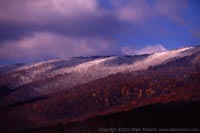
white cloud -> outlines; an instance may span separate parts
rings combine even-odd
[[[141,24],[141,22],[145,23],[153,19],[157,16],[163,16],[169,19],[170,20],[182,25],[186,22],[183,21],[185,21],[182,16],[183,11],[187,8],[187,0],[182,0],[181,2],[177,0],[170,1],[170,2],[166,0],[158,0],[151,2],[150,2],[147,0],[128,0],[124,1],[118,0],[111,0],[112,5],[113,5],[116,10],[116,12],[115,13],[118,18],[123,21],[132,22],[130,23],[136,22],[139,24]]]
[[[122,48],[121,50],[123,54],[128,55],[135,55],[148,54],[162,52],[167,51],[167,50],[164,46],[160,44],[155,44],[157,45],[148,45],[145,47],[141,49],[136,49],[131,46],[127,46]]]
[[[119,19],[124,21],[131,22],[143,22],[150,17],[151,17],[152,13],[150,5],[146,4],[148,3],[144,1],[130,1],[129,3],[121,4],[123,3],[114,4],[118,2],[116,1],[112,4],[114,5],[116,9],[116,13],[115,13]]]
[[[1,2],[0,9],[0,20],[3,21],[7,22],[32,23],[30,22],[39,23],[46,23],[55,19],[55,16],[68,19],[73,18],[78,16],[76,15],[85,15],[98,12],[98,4],[96,0],[45,0],[29,0],[11,1],[5,0]]]
[[[75,56],[83,56],[100,55],[104,55],[115,54],[115,52],[119,52],[120,51],[114,44],[111,40],[107,40],[99,38],[81,38],[64,36],[64,35],[49,33],[46,32],[42,33],[36,33],[32,36],[25,37],[20,40],[6,42],[0,45],[0,59],[13,59],[13,60],[17,59],[38,60],[54,58],[63,58]]]

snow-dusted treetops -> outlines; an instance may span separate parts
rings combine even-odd
[[[0,79],[4,82],[0,82],[0,86],[6,86],[12,89],[23,86],[31,86],[32,91],[36,92],[37,95],[46,94],[59,91],[60,90],[69,88],[86,83],[92,81],[96,79],[102,78],[112,74],[127,72],[132,72],[136,71],[145,70],[151,67],[157,66],[186,57],[188,57],[200,52],[200,46],[194,47],[187,47],[170,51],[163,52],[159,53],[144,55],[111,56],[107,56],[101,57],[102,56],[94,57],[81,57],[65,59],[59,59],[40,62],[31,64],[19,65],[12,65],[8,66],[0,67],[1,76]]]

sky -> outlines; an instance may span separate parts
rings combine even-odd
[[[26,63],[59,58],[65,58],[79,56],[108,55],[135,55],[152,53],[165,51],[188,46],[200,45],[200,0],[0,0],[0,65],[19,63]]]

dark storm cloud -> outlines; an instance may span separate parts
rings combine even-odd
[[[39,59],[40,60],[48,58],[62,58],[74,56],[103,55],[108,54],[113,54],[120,53],[120,49],[115,45],[115,40],[111,37],[116,33],[122,31],[123,27],[122,24],[114,14],[110,13],[103,9],[99,6],[98,1],[94,0],[47,0],[19,0],[21,1],[13,0],[12,1],[2,0],[0,6],[0,59],[3,60],[5,59],[10,60],[26,60],[31,61]]]
[[[104,0],[0,0],[0,58],[1,60],[13,62],[23,60],[31,61],[32,60],[54,58],[62,58],[74,56],[100,55],[115,54],[135,54],[157,52],[166,50],[166,46],[163,46],[163,42],[158,40],[172,41],[176,40],[175,34],[180,36],[176,37],[183,40],[186,38],[193,38],[186,33],[191,32],[192,36],[199,37],[199,30],[190,26],[189,31],[187,28],[189,12],[186,12],[188,4],[187,0],[175,0],[171,1],[165,0],[108,0],[110,1]]]
[[[1,5],[0,24],[0,41],[11,39],[19,38],[34,32],[55,32],[59,34],[63,34],[69,36],[89,37],[96,36],[108,38],[117,32],[123,29],[122,23],[117,19],[115,15],[108,13],[102,9],[102,11],[94,0],[90,0],[92,4],[89,5],[84,8],[81,6],[76,8],[78,2],[72,2],[62,6],[67,6],[69,5],[71,9],[66,9],[55,5],[56,1],[52,0],[50,1],[51,5],[45,0],[37,1],[33,4],[34,0],[29,0],[29,3],[23,0],[18,2],[10,1],[3,1]],[[65,1],[59,0],[58,3],[61,3]]]
[[[55,20],[49,21],[48,23],[40,24],[31,23],[27,24],[19,23],[20,24],[12,23],[0,23],[0,41],[6,40],[9,39],[16,39],[35,32],[55,32],[59,34],[63,34],[69,36],[90,37],[98,36],[100,37],[111,38],[114,33],[121,31],[124,29],[122,24],[113,16],[108,15],[106,16],[99,16],[101,17],[96,16],[85,18],[78,17],[80,18],[76,20],[69,20],[61,18],[56,18],[55,16]]]
[[[110,1],[111,9],[104,8],[100,5],[98,0],[34,0],[1,0],[0,9],[0,41],[12,39],[17,39],[35,32],[53,32],[58,34],[62,34],[67,36],[90,37],[112,38],[116,34],[126,34],[128,29],[130,30],[126,23],[128,22],[130,26],[131,25],[137,27],[142,27],[146,21],[150,21],[156,17],[154,16],[164,16],[170,19],[175,22],[183,24],[185,22],[180,15],[180,11],[186,6],[185,0],[179,1],[180,2],[174,1],[168,2],[159,0],[150,2],[145,0],[139,1],[126,0],[125,2],[120,0],[118,1],[112,0]]]

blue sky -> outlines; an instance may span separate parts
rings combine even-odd
[[[74,56],[108,55],[141,54],[159,52],[179,48],[186,46],[200,45],[200,18],[199,11],[200,4],[199,0],[66,0],[42,0],[38,1],[32,0],[14,0],[10,1],[6,0],[0,0],[0,64],[11,64],[21,62],[32,62],[57,58],[66,58]]]

